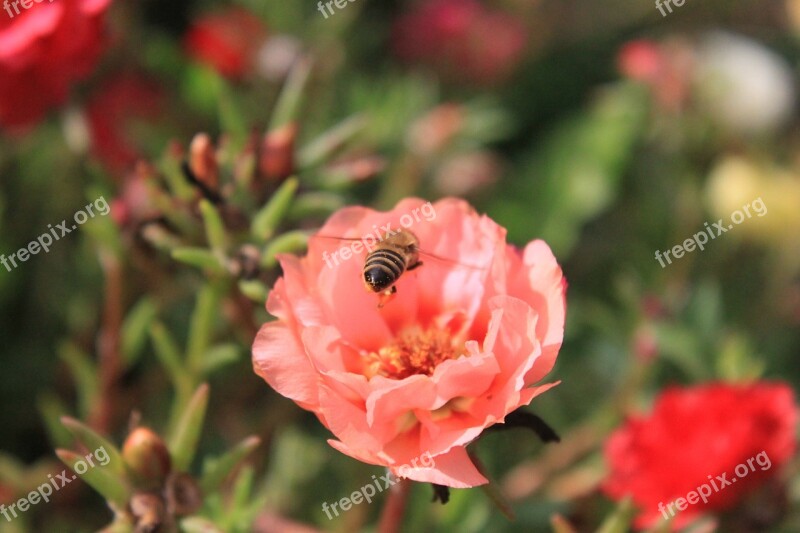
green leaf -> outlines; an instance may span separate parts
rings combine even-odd
[[[234,362],[241,358],[241,347],[237,344],[229,343],[215,346],[209,349],[205,356],[202,371],[204,375],[209,375],[221,367]]]
[[[83,416],[87,416],[99,395],[99,374],[88,355],[71,343],[61,344],[59,351],[59,356],[67,365],[75,383],[79,399],[79,411]]]
[[[303,231],[296,230],[285,233],[272,240],[266,247],[262,255],[261,262],[261,266],[265,268],[274,268],[278,264],[276,255],[282,253],[296,253],[306,249],[308,240],[308,234]]]
[[[170,190],[171,196],[188,201],[194,197],[196,191],[186,178],[181,167],[181,160],[177,157],[168,149],[164,154],[160,161],[159,168]],[[169,210],[163,212],[169,217]]]
[[[149,297],[145,297],[140,300],[127,315],[122,325],[121,340],[122,353],[126,366],[129,367],[136,363],[142,352],[148,336],[149,329],[157,314],[157,308],[154,302]]]
[[[61,418],[61,423],[66,427],[79,443],[92,453],[102,448],[109,459],[107,464],[102,468],[107,468],[110,472],[124,480],[126,479],[126,473],[125,464],[120,451],[114,444],[81,422],[71,417],[65,416]]]
[[[715,341],[723,327],[723,306],[721,289],[717,282],[710,281],[704,281],[697,284],[693,292],[692,298],[687,308],[687,317],[696,330],[704,341],[711,342]]]
[[[241,442],[231,450],[222,456],[216,459],[207,461],[204,469],[204,473],[201,481],[201,485],[205,493],[209,493],[218,489],[228,475],[256,448],[261,444],[261,439],[255,436],[250,436]]]
[[[171,255],[174,260],[208,271],[213,274],[225,274],[226,271],[219,257],[206,248],[192,247],[183,247],[172,250]]]
[[[219,302],[219,295],[216,288],[209,284],[199,292],[190,322],[187,346],[187,362],[191,371],[196,374],[204,367],[203,357],[208,349],[216,321]]]
[[[196,63],[184,64],[183,77],[181,81],[181,95],[191,107],[200,112],[209,116],[213,116],[217,112],[220,95],[222,91],[222,78],[212,67]]]
[[[87,467],[84,473],[80,474],[80,478],[88,484],[104,497],[108,502],[120,510],[125,508],[130,497],[130,490],[125,481],[112,474],[110,470],[98,464],[93,467],[89,466],[84,457],[68,450],[58,449],[56,452],[57,456],[70,468],[78,474],[78,470],[82,470]],[[83,463],[82,467],[78,468],[79,463]]]
[[[237,510],[246,508],[248,502],[252,493],[254,477],[254,471],[252,467],[248,466],[244,466],[240,471],[234,484],[231,508],[231,514],[235,515]]]
[[[42,416],[51,444],[55,447],[61,447],[65,448],[71,445],[72,441],[72,434],[61,424],[61,417],[68,413],[67,409],[59,397],[51,393],[47,393],[39,397],[37,404],[38,409]]]
[[[336,193],[316,191],[318,192],[308,192],[296,197],[286,218],[292,221],[302,221],[309,218],[320,217],[326,218],[332,213],[343,207],[345,203],[342,197]]]
[[[180,523],[180,531],[184,533],[226,533],[225,530],[219,527],[210,520],[202,517],[189,517],[181,520]]]
[[[197,445],[203,425],[209,397],[209,388],[207,384],[203,384],[197,389],[176,425],[172,430],[169,442],[169,448],[175,472],[184,472],[188,471],[196,452]]]
[[[531,159],[520,166],[525,173],[508,182],[511,186],[492,199],[490,210],[498,214],[496,218],[509,230],[509,241],[528,241],[533,233],[547,241],[557,256],[566,255],[576,244],[583,226],[608,208],[620,194],[622,178],[646,125],[649,99],[644,91],[630,84],[621,83],[612,86],[600,93],[589,109],[563,121],[544,140],[535,146]]]
[[[272,237],[289,210],[299,185],[299,180],[295,177],[290,177],[279,187],[268,201],[256,214],[253,218],[251,229],[253,236],[261,242],[265,242]]]
[[[766,369],[765,361],[757,357],[757,352],[743,335],[736,333],[731,333],[722,340],[716,360],[716,377],[731,382],[754,381],[760,379]]]
[[[684,327],[671,324],[661,323],[655,325],[654,329],[659,347],[663,358],[673,362],[693,380],[700,381],[711,379],[713,375],[703,357],[704,352],[696,337]]]
[[[632,500],[629,496],[621,502],[613,513],[606,518],[596,533],[626,533],[631,530],[631,523],[635,510]]]
[[[26,486],[26,471],[24,465],[20,463],[18,459],[11,455],[0,451],[0,480],[6,485],[22,491]]]
[[[266,301],[269,293],[269,289],[265,284],[258,280],[240,280],[238,283],[239,291],[249,299],[259,304],[264,304]]]
[[[161,363],[167,371],[173,383],[179,389],[187,381],[188,377],[180,351],[176,343],[163,324],[159,322],[155,322],[150,329],[150,336],[154,346],[156,355]]]
[[[298,159],[300,168],[306,169],[320,165],[331,158],[339,150],[347,143],[364,130],[368,123],[365,117],[361,115],[356,115],[343,121],[324,133],[299,152]]]
[[[123,249],[119,228],[114,221],[108,214],[111,212],[109,206],[106,215],[102,215],[99,211],[82,226],[82,230],[92,237],[100,247],[107,250],[112,253],[115,257],[119,257],[122,253]],[[103,196],[98,192],[93,196],[86,196],[90,201],[95,202],[102,200],[107,207],[109,205]]]
[[[304,58],[296,61],[289,74],[279,96],[272,115],[269,130],[271,131],[279,128],[297,120],[303,92],[311,70],[311,59]]]
[[[207,238],[212,250],[221,257],[223,257],[227,248],[227,236],[223,221],[217,209],[208,200],[204,199],[200,201],[200,209],[203,220]]]
[[[219,115],[221,130],[230,136],[231,146],[232,151],[237,152],[243,147],[246,141],[248,133],[248,129],[247,122],[242,111],[236,104],[233,90],[224,80],[220,80],[220,87],[218,103]]]

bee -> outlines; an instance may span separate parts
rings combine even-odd
[[[368,253],[362,273],[364,284],[366,289],[376,293],[383,292],[387,297],[397,291],[395,284],[404,272],[413,270],[423,265],[419,258],[420,252],[418,238],[411,232],[404,229],[378,243],[376,249]]]
[[[363,282],[366,290],[375,293],[381,293],[381,298],[377,307],[383,307],[397,291],[396,284],[404,273],[418,268],[423,265],[421,257],[431,258],[437,261],[468,268],[480,268],[466,265],[425,252],[420,249],[419,240],[415,234],[406,229],[399,229],[371,246],[375,248],[366,255],[362,272]],[[314,238],[328,239],[346,241],[362,241],[362,239],[334,237],[315,235]]]

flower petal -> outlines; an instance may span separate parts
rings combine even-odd
[[[282,395],[296,402],[305,409],[312,410],[319,408],[318,392],[321,381],[319,373],[313,368],[302,347],[286,325],[274,322],[263,325],[257,335],[252,348],[254,371]]]

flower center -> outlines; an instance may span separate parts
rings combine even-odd
[[[438,329],[421,330],[416,327],[403,332],[390,344],[381,348],[377,352],[370,352],[366,357],[366,375],[370,378],[375,375],[379,375],[389,378],[400,379],[417,374],[432,375],[437,365],[446,360],[456,358],[459,354],[455,348],[449,333]]]

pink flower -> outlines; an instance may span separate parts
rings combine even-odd
[[[31,3],[26,10],[21,4],[10,3],[0,16],[0,125],[10,129],[20,129],[31,125],[40,120],[49,109],[63,103],[67,98],[71,84],[90,75],[104,47],[104,16],[111,0],[60,0],[56,2]]]
[[[454,487],[470,487],[488,482],[469,459],[465,447],[486,429],[556,384],[537,385],[554,365],[563,338],[566,281],[549,247],[543,241],[532,241],[521,252],[505,242],[506,230],[459,199],[446,199],[433,204],[407,198],[388,213],[350,206],[332,215],[319,234],[352,238],[407,227],[419,238],[421,250],[467,265],[479,265],[486,268],[471,268],[423,258],[422,267],[403,274],[397,282],[398,293],[384,308],[377,308],[378,295],[366,291],[361,277],[365,252],[346,260],[331,261],[330,251],[353,243],[311,239],[307,257],[281,256],[284,274],[270,294],[266,309],[279,320],[263,325],[253,345],[253,369],[280,393],[313,413],[337,437],[328,442],[341,452],[368,463],[389,467],[397,476]],[[428,453],[433,460],[414,464]]]
[[[393,27],[392,44],[395,55],[404,62],[429,66],[444,76],[455,81],[467,81],[478,84],[489,85],[507,80],[522,59],[528,39],[527,30],[514,16],[502,11],[490,10],[475,0],[430,0],[413,7],[399,18]]]

